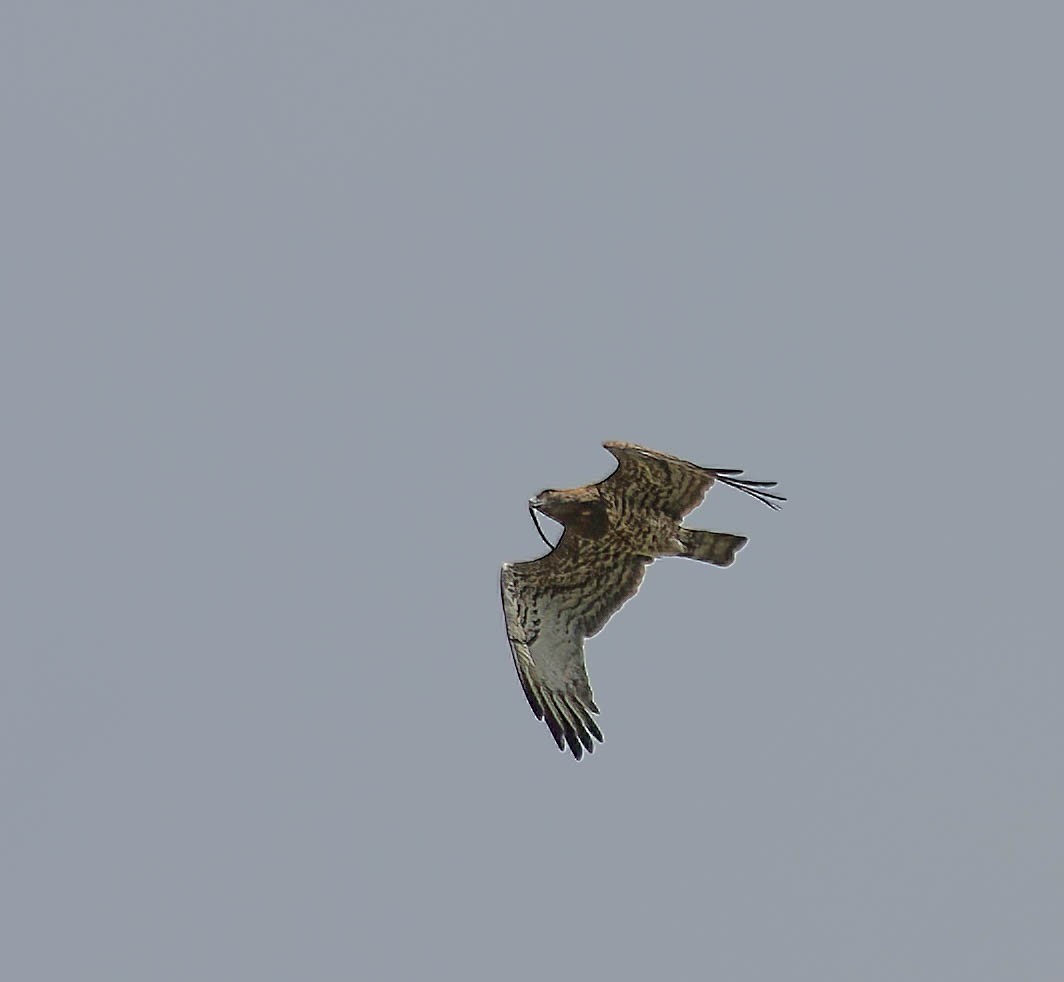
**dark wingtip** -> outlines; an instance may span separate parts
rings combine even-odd
[[[777,486],[778,482],[772,481],[755,481],[728,476],[740,472],[715,469],[711,472],[722,483],[754,498],[774,510],[780,510],[780,503],[786,501],[786,497],[762,489]]]
[[[573,726],[568,720],[562,719],[561,724],[565,737],[566,742],[574,757],[578,760],[582,758],[583,749],[581,745],[581,741],[578,737],[577,733]]]
[[[550,712],[546,712],[543,718],[555,741],[559,750],[563,752],[566,748],[564,736],[562,729],[558,722]]]
[[[581,713],[579,720],[571,720],[561,711],[555,712],[548,706],[543,717],[554,738],[559,750],[564,753],[568,750],[577,761],[581,760],[585,751],[589,754],[594,752],[594,739],[604,740],[600,729],[587,713]]]

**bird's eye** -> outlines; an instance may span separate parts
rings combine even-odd
[[[554,489],[545,489],[540,491],[537,497],[541,498],[547,495],[556,493]]]

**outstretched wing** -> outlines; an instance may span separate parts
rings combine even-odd
[[[610,441],[602,445],[619,461],[616,470],[600,484],[622,497],[637,508],[662,513],[678,521],[701,503],[710,487],[718,481],[752,496],[774,509],[780,506],[775,503],[786,499],[762,489],[776,486],[776,482],[750,481],[739,477],[743,471],[736,469],[705,468],[674,456],[629,443]]]
[[[591,553],[568,546],[564,536],[558,547],[548,555],[531,562],[503,565],[501,573],[501,595],[508,637],[518,677],[534,714],[545,721],[560,750],[568,748],[577,760],[594,746],[592,738],[602,741],[602,734],[592,715],[597,713],[584,660],[584,639],[598,632],[621,605],[638,591],[648,558],[627,556],[610,561],[601,549]]]

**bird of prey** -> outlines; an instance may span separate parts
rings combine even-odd
[[[597,714],[584,659],[584,639],[597,634],[616,611],[637,592],[648,564],[659,557],[678,556],[727,567],[748,539],[742,535],[685,528],[680,520],[700,503],[716,481],[748,494],[776,510],[785,498],[766,490],[777,483],[741,479],[742,470],[702,467],[673,456],[630,443],[608,441],[602,445],[618,460],[618,467],[599,483],[568,490],[544,490],[528,502],[534,522],[536,510],[565,526],[562,535],[549,553],[533,561],[504,564],[501,571],[501,593],[508,639],[521,686],[536,717],[544,720],[560,750],[568,749],[577,760],[604,738],[592,715]]]

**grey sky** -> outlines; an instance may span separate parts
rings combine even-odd
[[[4,978],[35,980],[652,978],[840,982],[1059,980],[1064,970],[1060,491],[1062,194],[1060,11],[1037,4],[114,3],[9,4],[0,36],[5,146],[0,424],[5,465],[0,730]],[[779,482],[791,500],[779,515],[721,487],[691,522],[752,537],[732,570],[665,561],[587,652],[606,743],[580,765],[558,753],[525,704],[510,663],[497,596],[498,565],[543,552],[524,503],[539,488],[592,482],[612,467],[602,439],[624,439]]]

